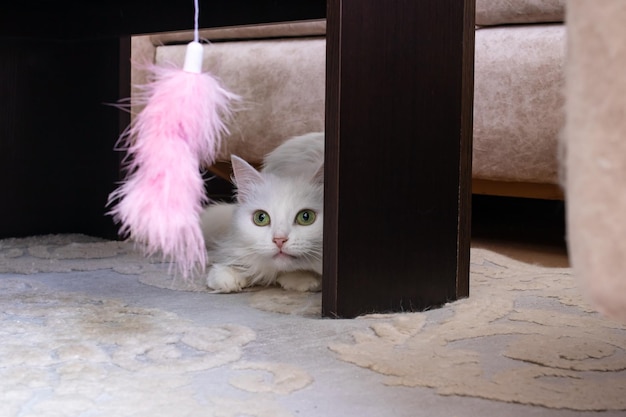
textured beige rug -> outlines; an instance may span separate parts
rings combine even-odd
[[[0,240],[0,416],[192,416],[477,415],[596,415],[590,411],[604,411],[603,416],[623,415],[626,405],[626,327],[595,314],[581,296],[569,269],[552,269],[521,263],[485,250],[473,249],[471,271],[471,297],[425,313],[374,315],[352,320],[319,320],[320,295],[292,293],[275,288],[253,290],[244,294],[220,295],[206,293],[201,276],[188,282],[169,276],[167,265],[144,259],[129,243],[104,241],[79,235]]]

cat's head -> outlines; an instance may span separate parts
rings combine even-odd
[[[323,164],[315,174],[291,177],[284,177],[265,172],[260,172],[240,158],[233,156],[232,160],[238,203],[234,216],[234,226],[240,245],[249,247],[254,253],[250,255],[267,267],[275,268],[277,272],[305,269],[312,269],[321,273],[323,222]]]

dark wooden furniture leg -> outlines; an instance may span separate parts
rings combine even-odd
[[[372,312],[421,310],[469,295],[469,265],[473,80],[474,0],[329,0],[327,8],[327,143],[326,158],[323,315],[330,317],[349,317]],[[388,167],[382,173],[371,172],[376,165]]]

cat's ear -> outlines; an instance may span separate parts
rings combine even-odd
[[[311,180],[314,183],[323,185],[324,183],[324,163],[322,162],[313,176]]]
[[[260,184],[263,180],[261,174],[252,166],[244,160],[236,155],[231,155],[231,162],[233,170],[233,179],[237,189],[237,197],[240,202],[244,201],[256,184]]]

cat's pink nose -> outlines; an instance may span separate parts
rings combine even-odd
[[[275,237],[274,236],[273,241],[279,249],[283,249],[282,248],[284,244],[288,239],[289,238],[283,237]]]

